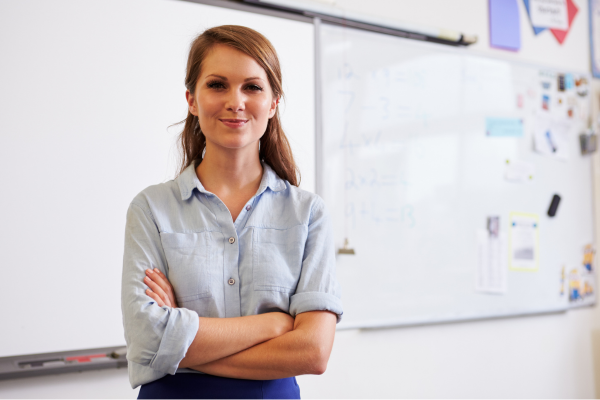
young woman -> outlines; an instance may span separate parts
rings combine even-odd
[[[339,288],[335,276],[335,258],[330,220],[320,197],[298,188],[297,168],[279,119],[278,104],[283,94],[281,71],[276,53],[270,42],[256,31],[240,26],[221,26],[204,31],[191,45],[185,82],[189,113],[180,137],[183,154],[180,174],[175,180],[146,188],[132,200],[127,216],[122,291],[122,306],[131,383],[133,387],[141,386],[139,398],[299,398],[299,389],[294,376],[304,374],[323,374],[333,345],[335,326],[342,313]]]

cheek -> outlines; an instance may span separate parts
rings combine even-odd
[[[252,111],[256,118],[261,120],[269,118],[269,111],[271,107],[271,100],[267,97],[262,98],[258,98],[253,100],[249,106],[252,107]]]
[[[214,95],[210,94],[203,94],[198,97],[198,109],[199,117],[212,115],[218,112],[222,109],[222,105],[218,97]]]

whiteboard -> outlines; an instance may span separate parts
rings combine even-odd
[[[319,32],[322,109],[321,162],[319,191],[331,211],[337,248],[341,248],[346,238],[356,255],[338,254],[337,273],[341,283],[345,314],[339,328],[417,324],[565,310],[568,302],[561,275],[562,267],[581,264],[583,245],[593,242],[591,160],[578,152],[578,132],[586,126],[590,95],[579,98],[569,123],[566,150],[568,162],[534,152],[533,134],[543,115],[541,78],[546,75],[553,76],[550,82],[556,82],[555,70],[480,56],[464,48],[454,48],[324,24]],[[539,217],[539,267],[536,272],[510,270],[503,260],[503,271],[506,275],[506,291],[497,295],[476,291],[478,264],[477,231],[486,228],[487,216],[500,216],[500,234],[507,237],[510,212],[533,213]],[[522,120],[522,137],[486,135],[486,118]],[[534,179],[521,184],[504,180],[508,160],[530,163],[535,167]],[[556,218],[549,218],[545,213],[555,192],[563,197]],[[561,111],[557,104],[553,113]]]
[[[281,119],[302,173],[302,188],[314,191],[314,41],[313,24],[211,6],[168,0],[55,0],[5,0],[0,3],[0,51],[2,58],[0,101],[0,179],[3,193],[0,210],[3,276],[0,280],[0,303],[4,304],[0,357],[125,345],[119,304],[126,209],[134,196],[147,186],[174,178],[177,166],[174,140],[182,126],[168,127],[186,117],[184,78],[188,47],[194,37],[208,27],[226,24],[244,25],[256,29],[272,41],[280,56],[286,97]]]

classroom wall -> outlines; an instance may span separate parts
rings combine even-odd
[[[568,313],[402,328],[338,332],[327,372],[321,376],[298,377],[303,398],[463,397],[506,397],[591,398],[600,392],[595,386],[600,383],[600,311],[597,307],[575,310]],[[521,23],[522,49],[515,53],[489,48],[487,1],[481,0],[327,0],[326,2],[350,10],[418,24],[452,29],[479,35],[479,42],[471,47],[476,51],[508,58],[523,60],[576,71],[589,71],[588,9],[586,0],[573,0],[580,10],[565,42],[561,47],[548,30],[535,38],[527,19],[522,1],[518,0],[522,18]],[[110,370],[4,381],[0,381],[0,397],[7,398],[135,398],[138,392],[129,389],[126,370]],[[596,155],[594,160],[596,204],[600,201],[600,161]],[[600,218],[596,217],[596,228],[600,227]],[[594,95],[595,111],[599,106]],[[600,84],[595,82],[596,89],[600,91]]]

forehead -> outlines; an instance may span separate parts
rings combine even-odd
[[[242,52],[229,46],[218,44],[211,48],[202,63],[201,78],[213,74],[220,75],[232,79],[245,79],[249,77],[258,77],[267,80],[267,76],[265,71],[253,58]]]

